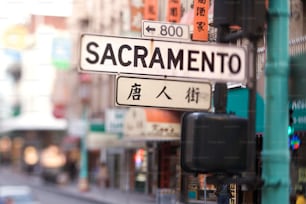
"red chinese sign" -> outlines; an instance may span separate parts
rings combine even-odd
[[[180,0],[168,0],[167,15],[167,21],[170,22],[178,23],[180,21],[181,15],[181,5]]]
[[[194,28],[193,35],[193,40],[208,41],[208,18],[209,4],[209,0],[194,0],[194,20],[193,24]]]
[[[141,32],[141,29],[144,12],[144,7],[143,0],[130,0],[130,4],[131,20],[131,31],[140,32]]]
[[[144,0],[144,15],[143,19],[148,20],[157,21],[158,19],[158,0]]]

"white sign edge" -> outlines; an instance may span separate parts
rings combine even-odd
[[[127,75],[116,75],[115,93],[115,104],[116,106],[127,107],[139,107],[158,108],[170,110],[187,111],[207,111],[211,110],[212,106],[212,95],[213,97],[212,89],[212,85],[210,82],[204,81],[197,81],[185,80],[169,79],[164,79],[156,77],[151,77],[153,78],[148,77],[144,77],[135,75],[131,76]],[[120,104],[117,102],[118,88],[118,80],[120,77],[129,78],[139,79],[144,80],[148,79],[149,80],[163,80],[180,82],[195,83],[202,83],[207,85],[210,86],[210,91],[211,89],[210,96],[209,106],[207,109],[201,108],[193,108],[195,109],[189,108],[180,108],[172,107],[154,106],[139,105],[127,104]]]
[[[238,48],[243,50],[245,54],[245,72],[244,79],[231,81],[223,79],[225,80],[220,79],[220,80],[213,79],[202,77],[204,78],[194,77],[175,76],[171,75],[160,75],[144,74],[140,73],[120,72],[116,71],[112,72],[107,71],[103,71],[87,70],[81,67],[81,54],[82,38],[85,36],[95,36],[113,38],[117,38],[135,40],[141,40],[148,41],[152,40],[162,42],[170,42],[166,39],[150,39],[137,37],[121,36],[103,35],[95,33],[82,33],[80,36],[80,40],[78,54],[78,61],[77,66],[78,72],[83,73],[109,74],[110,75],[126,74],[137,75],[146,76],[149,78],[150,76],[159,77],[163,77],[161,76],[187,80],[192,79],[199,80],[203,79],[204,80],[208,80],[213,83],[222,82],[226,83],[230,82],[237,83],[247,83],[247,82],[249,78],[249,71],[248,67],[250,62],[248,56],[249,58],[248,52],[245,46],[235,46],[227,44],[222,44],[222,46],[230,48]],[[191,44],[197,45],[201,44],[204,46],[221,46],[220,44],[210,43],[210,44],[198,41],[169,41],[173,43],[177,42],[179,44],[183,43],[184,44]]]

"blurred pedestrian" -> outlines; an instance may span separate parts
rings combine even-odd
[[[100,186],[104,188],[104,187],[108,187],[108,180],[109,182],[108,178],[109,180],[108,176],[108,172],[107,165],[105,163],[101,163],[99,168],[98,175],[98,182]]]
[[[73,182],[75,180],[77,176],[77,162],[75,160],[71,159],[68,164],[68,168],[70,180]]]
[[[227,184],[221,184],[219,185],[218,185],[216,189],[217,203],[220,204],[229,204],[229,201],[232,196],[230,188],[231,187]]]

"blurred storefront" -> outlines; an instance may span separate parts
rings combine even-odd
[[[41,172],[40,176],[42,177],[44,181],[55,183],[60,183],[60,180],[63,169],[66,164],[67,163],[66,158],[64,153],[58,145],[55,145],[51,144],[46,147],[41,151],[40,158]]]
[[[122,141],[124,119],[126,115],[128,108],[108,108],[105,112],[105,131],[109,134],[116,135],[116,140],[113,140],[113,142],[105,145],[101,152],[100,163],[106,163],[109,171],[108,172],[109,179],[108,186],[111,188],[124,189],[124,183],[126,174],[124,166],[125,156],[124,145]]]
[[[105,125],[103,124],[97,125],[97,124],[93,127],[92,125],[90,131],[87,136],[87,144],[89,163],[88,161],[89,177],[90,181],[97,183],[98,181],[98,173],[99,169],[103,163],[103,165],[108,163],[108,165],[106,165],[106,168],[111,168],[110,164],[111,158],[107,158],[107,151],[118,144],[119,138],[117,134],[105,132]],[[110,169],[109,172],[116,172],[116,169]]]
[[[66,130],[66,121],[53,118],[51,114],[49,118],[44,115],[34,114],[21,114],[21,115],[7,119],[2,121],[2,131],[5,132],[10,139],[11,143],[9,162],[15,166],[15,167],[31,173],[35,171],[39,171],[40,166],[39,161],[40,153],[43,149],[49,145],[54,144],[60,144],[62,138],[65,134]],[[34,151],[38,157],[38,161],[32,163],[35,156]]]
[[[148,194],[156,194],[159,189],[169,189],[176,190],[180,189],[180,166],[179,157],[180,147],[179,143],[180,137],[180,112],[170,111],[151,108],[130,108],[126,115],[124,122],[124,132],[123,141],[125,141],[126,163],[126,168],[129,173],[127,183],[127,189]],[[129,144],[133,144],[133,146],[128,147]]]
[[[109,172],[108,185],[107,187],[114,187],[119,188],[120,183],[121,165],[118,161],[119,156],[117,156],[118,152],[123,154],[121,146],[120,139],[123,131],[117,131],[113,132],[107,127],[111,121],[105,123],[104,121],[100,120],[91,120],[87,129],[81,120],[70,120],[68,127],[67,135],[64,136],[61,143],[61,147],[65,153],[67,158],[77,159],[77,164],[80,165],[80,158],[81,151],[80,147],[81,137],[86,137],[86,150],[88,161],[87,165],[88,177],[89,182],[93,184],[99,184],[99,175],[100,167],[105,165]],[[120,124],[120,118],[115,118],[116,124]]]
[[[11,140],[8,136],[5,136],[0,138],[0,163],[2,164],[6,164],[10,163],[12,154],[11,149],[12,145],[12,141]]]

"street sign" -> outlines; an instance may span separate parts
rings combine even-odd
[[[179,24],[163,22],[153,21],[143,20],[142,23],[142,38],[150,38],[148,39],[155,38],[160,38],[170,40],[185,40],[189,41],[190,40],[190,36],[189,25],[185,24]]]
[[[118,76],[116,82],[116,104],[124,106],[142,106],[149,107],[170,108],[179,109],[202,110],[206,110],[210,109],[211,105],[211,86],[209,83],[201,82],[197,82],[183,81],[148,78],[143,78],[122,76]]]
[[[81,36],[80,59],[80,71],[88,72],[121,73],[178,77],[208,79],[213,81],[234,82],[245,82],[247,69],[246,66],[246,51],[243,47],[229,46],[222,44],[211,44],[195,42],[175,42],[122,37],[107,36],[91,34],[84,34]]]

